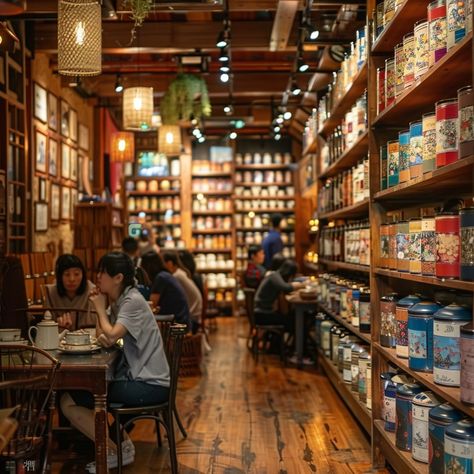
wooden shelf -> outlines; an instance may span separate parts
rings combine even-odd
[[[453,193],[457,196],[467,194],[472,195],[474,188],[473,180],[474,164],[474,156],[469,156],[446,166],[424,174],[424,175],[393,187],[377,192],[374,197],[375,201],[383,202],[385,207],[406,206],[410,201],[417,202],[422,201],[423,203],[432,202],[436,202],[443,198],[446,194]]]
[[[367,86],[367,64],[365,61],[361,68],[355,76],[353,81],[345,93],[332,109],[328,118],[322,125],[318,133],[326,137],[327,137],[340,122],[356,101],[363,93]]]
[[[370,273],[370,265],[365,265],[349,263],[337,261],[333,261],[328,259],[320,258],[319,263],[335,269],[362,272],[366,273]]]
[[[396,446],[395,433],[386,431],[384,428],[384,420],[374,420],[374,428],[376,432],[375,436],[378,432],[378,437],[381,442],[381,448],[389,463],[394,468],[395,472],[402,472],[405,474],[428,474],[429,471],[428,464],[419,462],[413,459],[411,452],[400,451]]]
[[[236,209],[235,212],[240,213],[246,214],[250,212],[259,213],[289,213],[293,214],[295,211],[294,209],[284,208],[258,208],[254,209]]]
[[[232,249],[230,248],[219,249],[207,248],[195,248],[191,250],[191,251],[195,253],[232,253]]]
[[[261,187],[276,186],[281,187],[286,186],[290,186],[294,185],[292,183],[284,182],[263,182],[259,183],[255,182],[256,183],[250,182],[237,182],[236,181],[235,186],[252,187],[257,186]]]
[[[230,179],[232,176],[232,172],[210,172],[196,173],[192,172],[192,178],[215,178],[226,177]]]
[[[192,194],[195,196],[201,194],[207,196],[211,195],[214,196],[228,196],[230,197],[233,193],[233,191],[212,190],[206,191],[194,191],[193,189]]]
[[[145,223],[158,226],[168,226],[181,225],[181,221],[177,222],[158,221],[154,220],[156,221],[148,221]]]
[[[395,103],[381,112],[373,121],[372,126],[395,126],[399,127],[406,126],[413,120],[421,120],[423,113],[434,111],[436,102],[440,100],[455,97],[457,89],[471,83],[472,79],[471,47],[472,43],[472,33],[470,33],[462,40],[425,74],[422,78],[407,89],[397,98]]]
[[[352,413],[354,417],[361,425],[370,436],[371,430],[371,415],[369,410],[363,405],[352,391],[349,385],[344,382],[336,368],[329,359],[326,358],[322,352],[318,349],[318,359],[319,363],[325,372],[332,384]]]
[[[139,191],[136,190],[132,191],[128,191],[129,196],[175,196],[180,194],[180,190],[172,190],[166,191],[162,190],[154,191]]]
[[[290,164],[267,164],[269,165],[261,164],[246,164],[241,165],[236,165],[235,168],[236,171],[245,170],[259,170],[263,171],[278,170],[285,170],[290,169]]]
[[[302,155],[303,157],[309,154],[314,153],[317,151],[318,145],[317,147],[318,139],[316,138],[314,138],[312,142],[308,144],[304,150],[303,149]]]
[[[166,210],[156,209],[157,210],[151,209],[146,209],[140,208],[132,211],[133,210],[128,210],[128,213],[131,214],[137,214],[143,212],[149,214],[164,214],[170,210]],[[177,211],[173,211],[173,213],[177,213]]]
[[[369,344],[371,343],[371,337],[370,333],[364,333],[360,331],[360,329],[354,326],[349,322],[345,319],[330,310],[325,306],[317,302],[318,307],[329,315],[335,320],[358,337]]]
[[[375,268],[374,273],[382,276],[421,283],[431,285],[460,290],[472,292],[474,291],[474,282],[449,279],[444,280],[433,277],[419,275],[379,268]]]
[[[383,357],[419,381],[425,386],[456,407],[471,417],[474,417],[474,407],[464,404],[460,399],[460,387],[450,387],[439,385],[434,382],[433,374],[431,373],[418,372],[409,368],[408,359],[404,359],[397,357],[395,349],[387,348],[382,346],[377,342],[373,342],[372,347],[376,349]]]
[[[368,153],[368,147],[369,143],[368,136],[368,130],[358,137],[358,138],[352,147],[344,151],[342,155],[319,176],[320,179],[331,177],[336,175],[342,171],[351,167],[355,164]]]
[[[278,199],[280,201],[296,200],[294,196],[289,196],[285,195],[287,196],[234,196],[235,199],[240,200],[274,200]]]
[[[224,211],[194,211],[193,209],[192,214],[195,215],[214,216],[228,215],[232,215],[233,213],[233,211],[232,210]]]
[[[356,217],[368,216],[369,206],[369,199],[364,199],[364,200],[351,206],[346,207],[338,210],[320,214],[319,219],[355,218]]]
[[[193,229],[192,232],[194,234],[230,234],[233,232],[232,229],[203,229],[199,230],[197,229]]]
[[[143,181],[141,180],[148,181],[162,181],[166,180],[171,181],[181,181],[181,180],[180,176],[126,176],[124,181]]]
[[[396,45],[402,41],[405,34],[413,31],[413,25],[419,20],[427,17],[427,7],[431,0],[406,0],[399,8],[391,21],[373,44],[371,52],[374,54],[380,54],[385,53],[393,55],[393,51]]]

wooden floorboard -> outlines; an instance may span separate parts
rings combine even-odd
[[[184,441],[178,433],[178,452],[179,472],[183,474],[293,474],[314,473],[359,474],[388,471],[371,469],[369,442],[327,379],[314,368],[299,370],[292,366],[283,367],[276,355],[263,355],[257,366],[246,348],[246,341],[242,335],[247,334],[243,318],[224,318],[219,320],[218,330],[211,335],[212,352],[205,358],[203,376],[183,379],[178,394],[178,406],[189,436]],[[153,424],[145,421],[137,424],[132,433],[137,455],[135,463],[123,469],[126,474],[170,473],[166,441],[163,448],[157,449]],[[53,473],[83,472],[84,464],[76,459],[63,463],[53,463]],[[92,460],[92,452],[84,462]]]

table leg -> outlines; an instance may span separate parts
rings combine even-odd
[[[301,305],[295,305],[295,322],[296,354],[298,362],[298,367],[302,366],[303,353],[304,347],[304,307]]]
[[[95,449],[96,471],[97,474],[108,474],[107,459],[107,439],[108,433],[107,426],[106,395],[100,395],[94,394],[95,408]]]

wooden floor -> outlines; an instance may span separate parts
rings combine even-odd
[[[219,320],[217,332],[211,334],[212,351],[205,359],[204,372],[201,377],[183,379],[178,395],[179,410],[188,431],[188,438],[184,440],[178,435],[178,452],[179,472],[183,474],[247,474],[351,473],[388,472],[371,469],[369,444],[362,431],[325,377],[312,368],[299,371],[291,366],[284,368],[275,355],[262,356],[257,366],[246,348],[245,336],[247,328],[243,318],[226,318]],[[142,421],[132,431],[137,453],[135,463],[123,470],[128,474],[170,473],[166,444],[158,451],[152,422]],[[69,461],[64,464],[54,463],[53,472],[60,473],[83,472],[84,466],[76,461]]]

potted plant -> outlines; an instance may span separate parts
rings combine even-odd
[[[133,27],[131,31],[131,36],[130,45],[136,37],[136,31],[143,23],[146,18],[149,14],[155,1],[151,0],[124,0],[124,4],[131,9],[131,17],[134,22]]]

